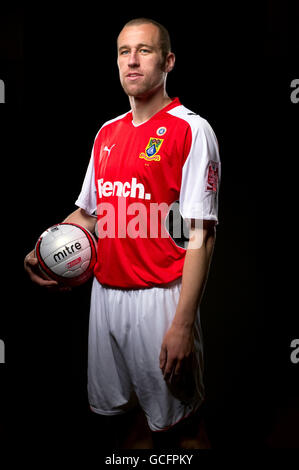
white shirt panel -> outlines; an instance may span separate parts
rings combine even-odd
[[[192,142],[189,154],[184,164],[182,171],[182,179],[180,195],[180,213],[184,219],[195,218],[193,219],[214,220],[218,223],[218,197],[221,172],[221,166],[217,139],[213,130],[209,123],[204,119],[198,115],[196,115],[183,106],[180,106],[169,111],[170,114],[185,120],[189,123],[192,134]],[[217,180],[216,185],[213,190],[209,184],[209,176],[217,174]]]
[[[94,160],[93,149],[92,152],[88,167],[86,172],[81,191],[75,203],[77,206],[85,210],[88,215],[96,215],[97,204],[96,191],[94,171]]]

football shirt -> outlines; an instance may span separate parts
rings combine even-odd
[[[135,126],[131,111],[105,123],[96,135],[89,164],[80,195],[75,203],[90,215],[97,213],[99,238],[98,243],[98,259],[95,269],[95,275],[101,284],[123,288],[140,288],[166,284],[180,277],[182,273],[186,249],[176,244],[168,231],[166,220],[176,201],[178,201],[180,214],[185,219],[213,220],[218,224],[218,197],[220,177],[220,161],[217,139],[209,123],[205,119],[185,108],[176,97],[166,106],[144,123]]]

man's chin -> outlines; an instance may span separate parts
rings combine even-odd
[[[147,94],[148,93],[139,90],[135,90],[129,89],[128,90],[124,90],[128,97],[141,98],[145,97]]]
[[[128,96],[129,97],[139,98],[143,98],[147,96],[150,92],[149,90],[143,87],[127,86],[123,86],[124,91]]]

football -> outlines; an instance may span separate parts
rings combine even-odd
[[[62,223],[52,226],[42,233],[37,242],[35,248],[35,254],[39,263],[39,267],[44,275],[62,285],[71,287],[78,286],[86,282],[93,274],[94,267],[97,259],[97,244],[93,235],[86,229],[76,224],[70,223]]]

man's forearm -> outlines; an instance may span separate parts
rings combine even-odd
[[[180,296],[175,316],[173,320],[173,325],[192,327],[195,321],[197,309],[202,297],[207,279],[215,241],[215,228],[208,223],[205,223],[201,234],[203,237],[201,248],[191,248],[191,243],[189,243],[185,258],[182,277],[182,283]],[[196,237],[199,233],[193,232]],[[193,229],[197,231],[201,229]]]
[[[79,208],[70,214],[63,222],[68,223],[72,223],[80,225],[88,230],[92,233],[94,232],[95,226],[97,220],[96,217],[91,216],[86,213],[83,209]]]

